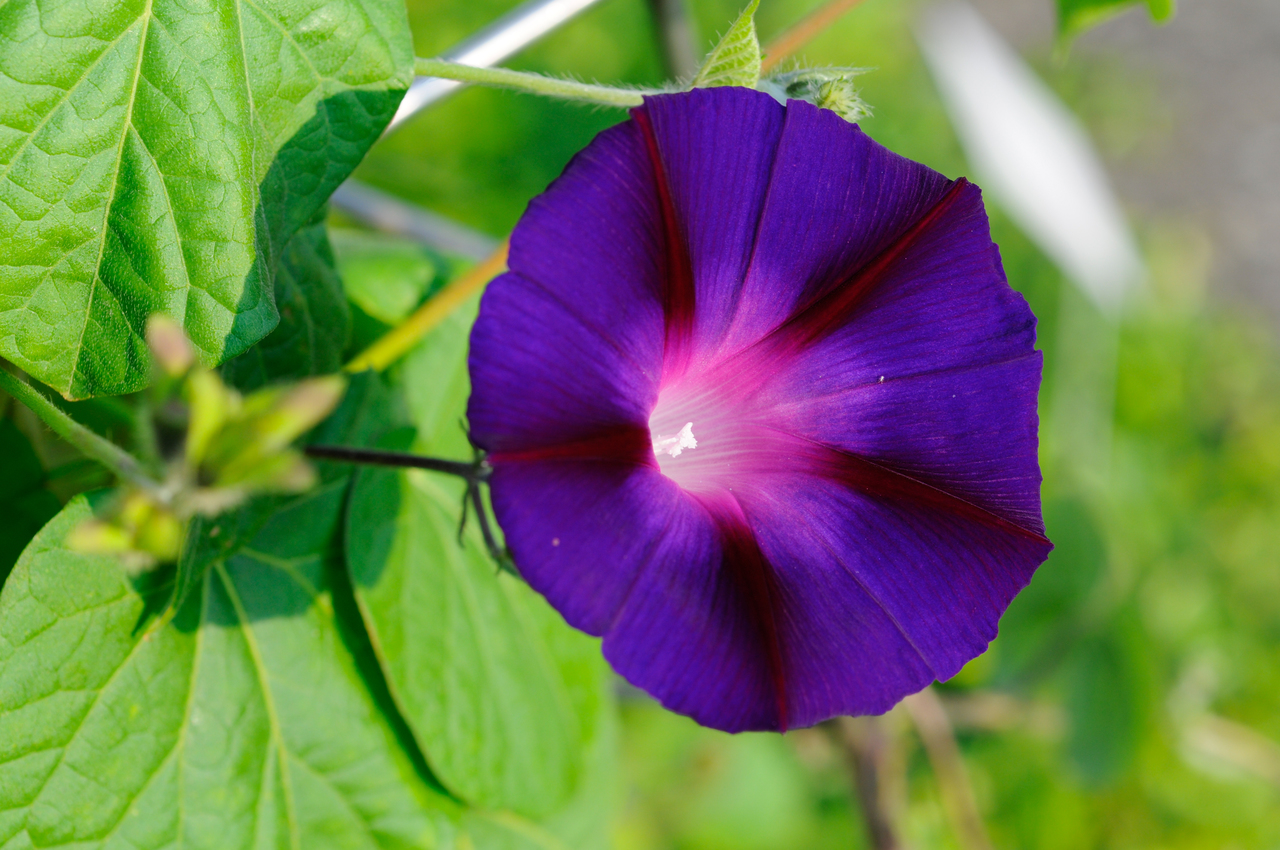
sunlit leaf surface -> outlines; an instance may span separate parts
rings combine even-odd
[[[415,767],[363,677],[333,584],[336,532],[345,489],[332,484],[280,512],[245,545],[212,565],[173,622],[159,626],[147,616],[164,602],[168,587],[134,587],[110,558],[69,553],[60,544],[68,528],[91,513],[83,497],[72,502],[28,547],[0,598],[0,843],[8,846],[286,848],[323,847],[379,848],[432,846],[451,805]]]
[[[760,0],[752,0],[709,54],[692,83],[692,87],[737,86],[754,87],[759,80],[762,57],[753,17]]]
[[[138,388],[146,377],[142,324],[158,310],[181,320],[206,363],[216,363],[241,352],[270,332],[278,320],[272,285],[284,246],[360,160],[388,121],[411,77],[412,53],[403,5],[387,0],[243,0],[227,3],[150,0],[71,2],[63,0],[15,0],[0,7],[0,354],[70,397],[123,393]]]

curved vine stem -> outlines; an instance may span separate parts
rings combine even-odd
[[[479,67],[437,58],[415,58],[415,73],[420,76],[426,76],[512,89],[552,97],[620,108],[628,108],[641,105],[646,94],[658,94],[661,90],[623,89],[498,67]]]
[[[144,472],[142,465],[133,455],[77,422],[37,390],[0,365],[0,388],[28,408],[56,434],[88,457],[100,463],[123,480],[145,491],[163,503],[163,487]]]

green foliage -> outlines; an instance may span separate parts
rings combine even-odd
[[[360,472],[351,495],[346,537],[348,560],[356,597],[396,699],[438,778],[462,799],[489,808],[505,808],[533,816],[545,815],[564,805],[583,781],[587,748],[601,733],[599,718],[607,683],[597,642],[569,629],[558,615],[523,583],[498,571],[485,550],[474,519],[459,541],[457,529],[464,489],[461,483],[422,473],[371,469]],[[415,450],[431,456],[460,457],[470,450],[459,420],[469,393],[465,359],[467,332],[476,312],[474,303],[439,326],[408,359],[402,375],[411,416],[418,429]]]
[[[1118,612],[1114,622],[1100,634],[1086,636],[1072,646],[1065,670],[1066,702],[1070,726],[1067,748],[1070,761],[1084,781],[1096,787],[1113,783],[1131,768],[1142,733],[1145,703],[1143,689],[1145,682],[1138,656],[1140,644],[1133,634],[1136,629],[1132,611]]]
[[[308,497],[260,497],[229,513],[193,521],[178,565],[130,582],[115,559],[67,551],[65,533],[93,511],[77,498],[31,542],[0,597],[0,846],[442,848],[477,850],[753,850],[864,845],[842,752],[822,728],[775,736],[715,734],[626,691],[620,724],[598,649],[483,555],[473,519],[459,544],[460,489],[426,474],[363,473],[353,485],[349,465],[317,463],[321,487]],[[225,10],[174,15],[168,0],[105,9],[13,0],[0,7],[0,269],[0,341],[73,396],[136,387],[139,325],[124,311],[172,304],[211,362],[241,350],[222,373],[242,389],[335,370],[350,352],[405,316],[454,272],[430,253],[400,240],[347,232],[328,237],[316,218],[332,184],[361,157],[394,104],[408,45],[392,5],[314,0],[303,10],[280,3],[242,5],[253,63],[241,88],[221,85],[246,67],[220,48]],[[994,647],[942,688],[993,845],[1043,850],[1280,846],[1275,765],[1280,765],[1280,584],[1273,557],[1280,545],[1280,379],[1271,335],[1206,307],[1187,278],[1186,239],[1151,243],[1153,297],[1123,327],[1110,483],[1083,489],[1056,462],[1046,462],[1045,515],[1056,551],[1004,617]],[[378,144],[363,171],[370,181],[499,236],[589,137],[619,116],[501,92],[468,90]],[[343,405],[309,437],[313,443],[372,446],[406,424],[418,451],[467,459],[465,346],[475,304],[449,318],[389,376],[355,375]],[[910,38],[910,4],[870,0],[806,50],[808,61],[875,66],[860,82],[882,111],[862,124],[876,140],[954,176],[966,168]],[[655,85],[660,66],[645,1],[621,0],[598,7],[518,60],[540,71]],[[889,715],[891,776],[910,846],[954,847],[933,773],[903,715]],[[1059,274],[992,208],[1003,265],[1039,315],[1050,404],[1061,346]],[[15,521],[33,497],[47,516],[57,508],[27,444],[0,420],[0,560],[36,530]],[[433,55],[509,8],[508,0],[413,0],[419,51]],[[136,411],[131,398],[101,398],[66,406],[73,416],[127,444]],[[1066,35],[1126,5],[1062,0]],[[765,34],[795,20],[812,4],[780,0],[761,14]],[[700,0],[692,10],[712,33],[737,10],[730,0]],[[834,109],[844,95],[810,72],[801,95]],[[1142,114],[1126,77],[1107,89],[1120,117]],[[166,24],[182,35],[210,21],[180,61]],[[366,35],[383,31],[393,60],[378,66]],[[723,73],[750,74],[752,40],[738,42],[746,60]],[[297,60],[305,54],[327,80],[318,89]],[[1060,436],[1046,428],[1045,458],[1061,457]],[[223,109],[206,115],[192,106],[202,92]],[[249,104],[260,121],[226,131]],[[1068,96],[1088,99],[1101,82],[1084,80]],[[222,183],[195,181],[234,160]]]
[[[221,372],[228,382],[242,390],[258,389],[272,380],[296,379],[333,373],[340,369],[351,332],[351,314],[341,281],[335,268],[335,261],[326,226],[322,220],[302,228],[287,244],[278,267],[274,284],[275,301],[281,321],[268,336],[248,351],[225,363]]]
[[[167,0],[77,3],[19,0],[0,6],[0,291],[0,354],[69,397],[124,393],[142,387],[149,370],[141,329],[150,313],[163,312],[181,321],[208,365],[241,353],[271,331],[279,317],[271,291],[288,242],[362,158],[389,119],[411,77],[412,54],[402,6],[390,0],[264,0],[255,4],[190,6]]]
[[[0,546],[0,585],[2,585],[22,550],[39,529],[58,512],[61,506],[57,498],[46,487],[46,473],[25,435],[8,418],[0,418],[0,456],[5,460],[4,474],[0,478]]]
[[[368,316],[389,327],[405,319],[438,284],[445,265],[440,258],[419,244],[393,236],[343,229],[334,231],[331,235],[339,269],[347,298]]]
[[[1161,23],[1171,19],[1175,11],[1175,0],[1057,0],[1059,37],[1068,40],[1096,25],[1136,5],[1145,5],[1152,19]]]
[[[167,588],[133,586],[110,558],[72,553],[60,545],[66,531],[91,513],[83,497],[72,502],[27,549],[0,597],[0,808],[5,811],[0,840],[21,845],[103,847],[123,842],[135,847],[345,847],[390,848],[432,846],[453,806],[417,769],[366,685],[334,603],[342,573],[335,543],[345,488],[332,484],[277,513],[249,542],[213,563],[172,623],[157,627],[147,617],[161,605]]]
[[[693,88],[725,86],[739,86],[754,88],[759,81],[762,56],[755,26],[754,16],[760,0],[752,0],[704,60],[703,64],[691,84]]]
[[[1088,628],[1084,613],[1108,565],[1108,554],[1105,541],[1087,503],[1077,497],[1061,496],[1047,501],[1044,507],[1045,523],[1055,547],[1048,559],[1036,572],[1030,583],[1015,599],[1001,619],[1001,633],[1015,633],[1017,640],[1001,639],[996,652],[997,679],[1013,684],[1034,681],[1059,667],[1064,660],[1065,648]]]
[[[553,610],[522,583],[496,570],[473,526],[460,546],[456,539],[461,493],[421,474],[362,471],[353,492],[347,530],[348,558],[357,597],[397,700],[437,776],[461,798],[491,808],[509,808],[530,815],[544,815],[564,804],[583,778],[585,745],[593,738],[605,676],[596,642],[571,631]]]

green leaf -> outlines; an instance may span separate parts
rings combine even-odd
[[[195,517],[190,522],[183,551],[176,568],[173,606],[180,607],[211,565],[230,556],[260,532],[278,510],[296,499],[291,496],[262,495],[235,510],[215,517]],[[367,372],[352,376],[345,395],[338,408],[312,432],[308,441],[318,444],[360,446],[373,446],[382,432],[404,425],[407,421],[401,400],[393,394],[376,373]],[[350,481],[350,465],[319,462],[317,466],[324,482]]]
[[[387,123],[412,77],[412,51],[404,4],[389,0],[252,0],[235,3],[181,3],[176,0],[13,0],[0,6],[0,354],[69,397],[122,393],[142,387],[149,375],[142,329],[149,313],[161,311],[181,321],[207,364],[217,363],[245,351],[278,323],[271,288],[284,247],[360,160]]]
[[[479,299],[475,298],[450,314],[405,358],[401,371],[401,382],[410,417],[417,430],[418,445],[421,450],[441,457],[468,458],[473,452],[463,424],[470,387],[466,361],[470,331],[478,313]]]
[[[1135,5],[1143,4],[1144,0],[1057,0],[1058,12],[1058,28],[1060,39],[1069,40],[1089,29],[1125,11]],[[1175,0],[1145,0],[1146,5],[1152,19],[1158,22],[1163,22],[1172,18],[1176,7]]]
[[[418,243],[388,235],[349,230],[334,230],[332,237],[339,270],[342,276],[348,298],[368,315],[387,325],[395,325],[407,317],[440,282],[442,267],[441,259]]]
[[[461,545],[456,538],[462,491],[451,482],[421,474],[369,469],[358,474],[351,496],[346,532],[348,557],[357,599],[395,698],[437,777],[454,793],[474,805],[540,817],[565,804],[583,777],[585,747],[592,735],[606,678],[596,641],[572,631],[544,601],[518,580],[498,570],[483,548],[473,520]]]
[[[367,468],[357,476],[350,498],[346,530],[347,553],[356,596],[392,692],[436,776],[460,798],[485,809],[507,809],[532,818],[547,815],[567,804],[584,777],[588,745],[595,735],[608,682],[597,642],[573,630],[529,587],[498,570],[483,546],[473,517],[461,544],[457,532],[462,503],[463,483],[438,475]],[[475,303],[443,322],[405,362],[402,379],[411,415],[418,428],[417,450],[436,456],[466,458],[471,452],[460,423],[469,391],[465,363],[468,330]]]
[[[576,794],[558,811],[542,820],[544,828],[573,850],[609,850],[613,845],[611,839],[613,816],[620,791],[619,772],[619,722],[616,705],[607,690],[606,698],[600,701],[600,709],[593,736],[585,755],[585,772]]]
[[[616,796],[619,790],[618,775],[618,720],[613,700],[601,700],[598,721],[586,755],[586,772],[575,795],[558,811],[538,821],[532,821],[509,812],[492,812],[470,809],[463,814],[462,828],[476,846],[485,850],[609,850],[613,845],[611,833]]]
[[[335,483],[277,513],[246,546],[212,565],[175,619],[163,626],[147,619],[168,588],[132,586],[112,559],[69,552],[60,545],[66,531],[92,513],[83,497],[76,499],[27,547],[0,599],[0,846],[263,848],[429,848],[453,834],[456,805],[436,791],[402,746],[384,711],[366,686],[346,628],[335,613],[335,589],[343,586],[334,540],[345,488]]]
[[[740,86],[754,88],[759,81],[762,57],[753,17],[760,0],[752,0],[709,54],[692,83],[692,88],[726,86]]]
[[[0,585],[2,585],[22,550],[43,525],[58,512],[61,506],[56,496],[45,487],[46,474],[35,452],[24,434],[9,419],[0,419],[0,457],[4,458],[4,473],[0,477],[0,552]]]
[[[275,276],[275,301],[280,314],[280,324],[259,344],[225,364],[222,370],[225,380],[245,392],[272,382],[333,373],[340,369],[351,327],[351,317],[341,281],[338,276],[326,226],[322,220],[299,231],[286,246]]]

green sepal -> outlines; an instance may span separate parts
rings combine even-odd
[[[754,16],[760,0],[752,0],[709,54],[691,84],[690,88],[704,88],[726,86],[756,87],[760,80],[762,56],[754,21]]]

